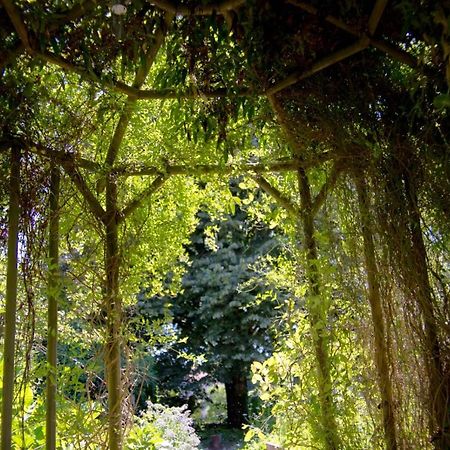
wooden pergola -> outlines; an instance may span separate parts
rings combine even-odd
[[[302,224],[309,267],[307,271],[311,295],[321,295],[317,264],[317,246],[314,235],[314,219],[345,166],[332,150],[306,158],[298,143],[283,104],[283,92],[309,78],[370,48],[375,49],[396,61],[434,77],[434,69],[424,66],[412,55],[377,32],[389,1],[376,0],[364,25],[357,27],[307,2],[295,0],[280,1],[279,8],[291,8],[320,22],[324,28],[336,30],[351,42],[324,56],[319,57],[306,67],[299,67],[286,76],[266,86],[224,86],[220,88],[175,86],[163,89],[147,87],[147,77],[174,22],[184,17],[199,16],[223,17],[230,24],[238,12],[248,7],[246,0],[227,0],[210,4],[177,3],[167,0],[152,0],[147,3],[162,17],[161,25],[151,38],[153,43],[148,49],[131,85],[85,66],[51,50],[48,38],[56,36],[68,25],[79,24],[87,14],[105,14],[111,1],[82,0],[72,8],[45,18],[46,44],[39,43],[39,34],[30,28],[29,18],[13,0],[0,0],[3,10],[8,16],[16,43],[0,56],[0,67],[4,68],[23,56],[41,60],[64,71],[74,73],[100,89],[124,95],[122,112],[117,122],[103,163],[92,161],[80,151],[70,153],[20,136],[9,135],[0,145],[5,150],[11,149],[10,213],[8,252],[8,284],[6,301],[1,449],[11,449],[12,400],[14,381],[14,358],[17,282],[17,249],[20,166],[20,149],[25,148],[52,163],[52,185],[50,209],[49,254],[52,268],[49,275],[50,293],[58,286],[58,222],[59,168],[63,169],[83,197],[91,213],[104,232],[106,287],[104,303],[108,340],[105,351],[107,377],[109,426],[109,449],[114,450],[122,449],[122,425],[121,332],[122,309],[119,276],[119,228],[134,211],[146,203],[151,195],[171,177],[211,174],[229,175],[247,173],[290,214]],[[290,160],[220,165],[209,164],[193,165],[167,164],[163,166],[117,164],[117,158],[137,102],[167,99],[221,99],[227,97],[267,97],[293,153]],[[48,363],[51,368],[47,389],[47,449],[56,449],[56,374],[57,312],[58,294],[49,295]],[[388,372],[383,321],[377,282],[373,277],[369,281],[375,344],[384,356],[376,361],[378,373]],[[382,399],[387,449],[396,449],[392,394],[389,380],[380,375],[379,386]],[[264,173],[296,172],[299,182],[300,206],[285,196],[265,178]],[[333,403],[329,387],[320,392],[323,426],[328,429],[326,440],[327,449],[335,449],[340,446],[332,413]],[[118,203],[118,178],[149,176],[150,180],[146,188],[124,206]],[[324,325],[318,334],[313,342],[322,379],[318,386],[331,386]],[[331,161],[333,168],[319,193],[314,197],[311,192],[307,174],[308,169]],[[103,204],[87,182],[85,172],[102,176],[106,184],[106,200]],[[365,248],[368,273],[375,274],[373,241],[368,221],[365,225]],[[312,310],[310,320],[319,325],[324,319],[321,312]],[[366,187],[359,183],[358,188],[363,205],[367,205]],[[352,23],[363,21],[359,16]]]

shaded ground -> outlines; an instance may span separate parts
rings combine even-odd
[[[245,433],[242,430],[234,429],[228,427],[225,425],[214,424],[210,425],[206,425],[201,429],[197,431],[201,439],[200,449],[207,449],[211,442],[211,437],[214,435],[221,435],[222,450],[237,450],[242,448],[244,444],[243,438]]]

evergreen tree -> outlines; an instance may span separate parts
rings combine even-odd
[[[205,212],[199,212],[199,223],[187,249],[191,261],[182,280],[182,290],[173,298],[166,297],[159,300],[171,305],[171,311],[174,326],[179,334],[182,343],[173,348],[173,352],[185,351],[196,356],[205,355],[206,362],[196,366],[191,363],[181,362],[171,353],[159,355],[158,363],[162,386],[177,388],[179,392],[187,387],[194,391],[208,379],[225,383],[228,421],[230,425],[239,427],[246,422],[248,413],[248,373],[252,362],[266,359],[272,350],[272,337],[270,329],[276,316],[276,300],[281,294],[267,281],[266,274],[271,268],[267,255],[272,255],[279,250],[280,238],[268,226],[251,218],[243,206],[238,206],[234,212],[220,219],[213,219]],[[155,311],[159,302],[153,298],[139,303],[150,311]],[[233,188],[241,199],[245,199],[247,192]],[[174,385],[174,373],[178,374]]]

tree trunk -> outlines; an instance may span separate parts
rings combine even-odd
[[[244,372],[234,373],[229,382],[225,383],[227,407],[227,418],[228,424],[234,428],[241,428],[244,424],[248,423],[248,395],[247,378]]]
[[[421,221],[415,184],[409,174],[405,172],[404,179],[407,203],[409,226],[409,231],[411,238],[411,252],[403,270],[409,272],[407,278],[410,292],[416,298],[423,322],[424,330],[424,350],[426,366],[429,378],[429,407],[433,422],[431,431],[433,444],[436,449],[450,449],[450,410],[449,396],[450,392],[450,376],[444,373],[442,357],[439,339],[438,327],[435,315],[432,292],[428,276],[427,255],[421,228]]]
[[[321,299],[319,270],[317,264],[318,255],[316,241],[314,235],[314,219],[312,207],[312,200],[308,178],[304,169],[299,169],[298,178],[302,209],[302,221],[304,237],[304,246],[306,253],[307,264],[306,268],[309,288],[307,303],[311,332],[317,367],[317,381],[321,411],[321,426],[326,450],[336,450],[340,447],[340,443],[335,416],[335,408],[332,396],[331,367],[329,356],[327,331],[326,327],[327,321],[327,308]]]
[[[122,399],[121,358],[121,326],[122,306],[119,294],[119,269],[118,226],[117,189],[117,181],[115,175],[109,175],[107,179],[106,194],[106,230],[105,253],[106,285],[105,311],[107,312],[107,333],[105,351],[105,360],[108,397],[109,443],[110,450],[120,450],[122,446],[122,413],[121,409]]]
[[[20,152],[12,148],[11,153],[9,194],[8,233],[7,264],[6,296],[4,320],[5,324],[4,330],[3,377],[1,428],[1,450],[11,450],[12,432],[13,410],[15,370],[15,363],[14,359],[15,351],[16,317],[17,292],[18,270],[18,240],[20,208]]]
[[[47,363],[48,361],[46,412],[46,450],[56,450],[56,403],[57,381],[57,322],[58,300],[60,293],[59,250],[59,220],[60,216],[59,209],[60,175],[59,167],[53,166],[51,172],[51,180],[49,206],[50,211],[49,228],[49,263],[48,286],[48,326],[47,349]]]
[[[386,344],[384,320],[380,293],[378,268],[376,262],[375,250],[371,225],[371,216],[366,184],[363,178],[357,177],[355,180],[358,196],[361,223],[364,246],[364,253],[368,284],[368,296],[371,309],[372,321],[374,333],[375,355],[375,361],[378,378],[378,384],[380,392],[383,415],[384,436],[387,450],[393,450],[397,449],[397,443],[391,381],[389,367],[388,349]]]

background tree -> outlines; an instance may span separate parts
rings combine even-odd
[[[197,358],[204,357],[204,361],[198,364],[184,363],[169,355],[162,355],[161,362],[157,367],[161,370],[170,361],[173,365],[169,373],[162,372],[160,377],[180,391],[187,383],[195,391],[195,383],[204,389],[206,382],[217,381],[225,384],[227,404],[228,423],[234,427],[239,427],[248,421],[248,380],[250,365],[255,361],[262,361],[271,354],[273,346],[272,328],[279,313],[277,306],[285,296],[265,277],[271,269],[270,259],[279,252],[282,239],[275,231],[249,215],[246,205],[254,199],[250,191],[240,189],[235,181],[231,183],[231,190],[235,196],[235,211],[215,219],[206,212],[198,212],[199,223],[186,250],[190,259],[181,283],[181,290],[176,296],[160,298],[170,314],[178,337],[181,342],[171,349],[170,354],[183,351]],[[146,307],[154,311],[153,298],[139,301],[139,311],[145,311]],[[171,376],[166,376],[178,372],[175,383]]]

